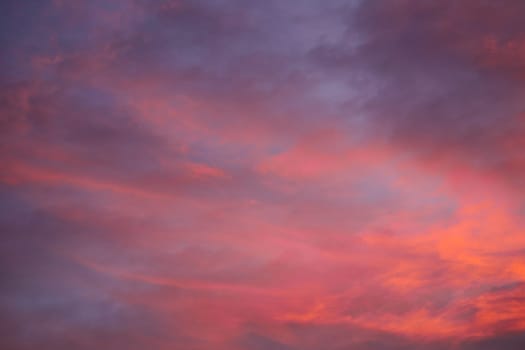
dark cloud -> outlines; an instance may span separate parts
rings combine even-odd
[[[242,347],[246,347],[251,349],[262,350],[290,350],[294,348],[280,342],[273,340],[270,338],[256,334],[248,334],[243,337],[241,343],[240,341]]]
[[[334,44],[322,44],[312,51],[312,57],[326,70],[346,77],[346,84],[361,84],[363,91],[347,101],[349,108],[358,107],[360,112],[366,114],[373,126],[370,132],[378,132],[391,142],[424,159],[436,160],[443,164],[460,162],[481,172],[495,173],[519,187],[524,160],[515,149],[523,136],[523,82],[517,67],[511,65],[503,70],[497,57],[503,50],[490,48],[487,42],[493,40],[503,46],[522,47],[524,27],[519,19],[523,11],[521,2],[511,1],[499,3],[485,2],[454,2],[372,1],[363,3],[346,16],[347,32],[343,39]]]
[[[507,349],[511,350],[518,349],[522,349],[525,345],[525,336],[521,332],[516,334],[511,334],[500,336],[491,337],[483,339],[472,340],[466,343],[461,347],[466,350],[482,350],[503,349]]]

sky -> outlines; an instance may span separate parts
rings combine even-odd
[[[525,3],[520,0],[287,0],[6,0],[0,2],[0,314],[0,348],[7,350],[145,350],[520,350],[525,348]]]

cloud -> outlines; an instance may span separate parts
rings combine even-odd
[[[0,78],[0,213],[1,250],[0,326],[6,335],[2,342],[12,349],[92,349],[290,349],[516,349],[523,346],[523,306],[525,274],[522,195],[524,114],[523,5],[518,1],[489,2],[369,1],[165,1],[121,0],[109,3],[98,1],[7,1],[0,5],[9,18],[1,23],[2,71]]]

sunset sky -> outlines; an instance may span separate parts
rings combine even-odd
[[[525,1],[517,0],[48,0],[0,0],[0,349],[11,350],[525,350]]]

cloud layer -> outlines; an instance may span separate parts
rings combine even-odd
[[[374,350],[379,349],[522,349],[525,345],[525,207],[524,199],[525,157],[525,6],[521,0],[487,1],[245,1],[47,0],[2,2],[0,100],[0,260],[0,341],[5,349],[253,349],[257,350],[336,349]]]

